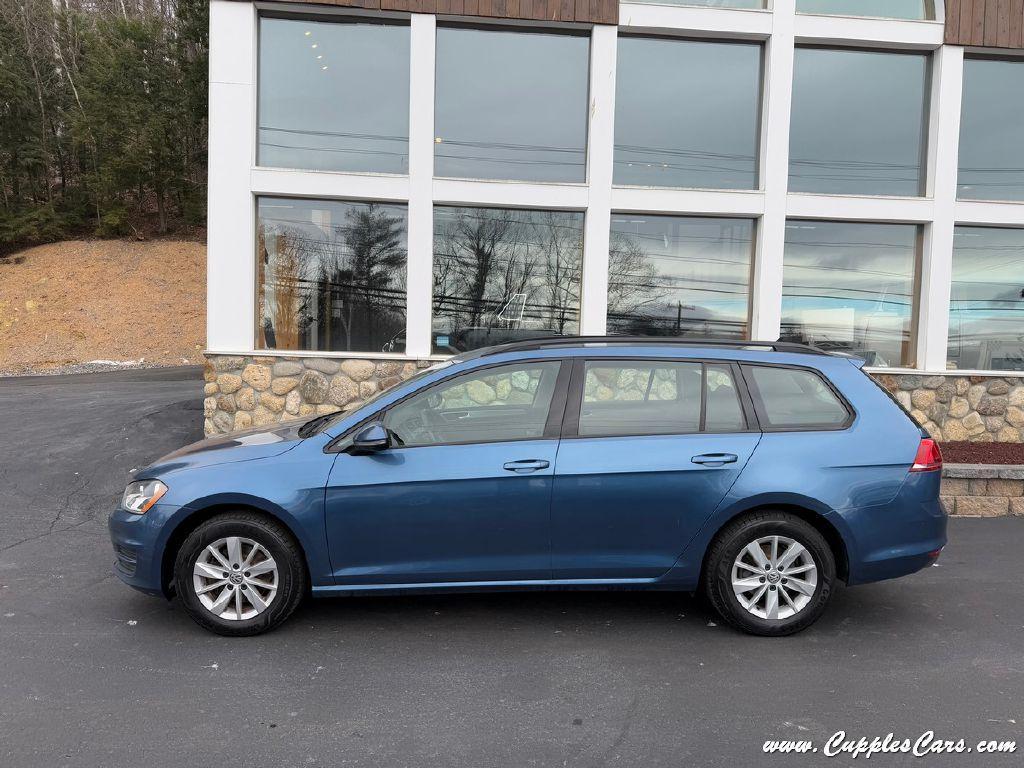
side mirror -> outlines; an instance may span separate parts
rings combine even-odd
[[[353,454],[370,454],[385,450],[391,447],[391,439],[388,432],[381,422],[375,422],[364,427],[355,435],[350,449]]]

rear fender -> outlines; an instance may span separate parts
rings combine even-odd
[[[773,492],[761,494],[737,500],[726,498],[687,544],[674,566],[662,577],[661,581],[673,583],[682,589],[696,589],[699,585],[703,560],[711,541],[718,532],[736,517],[752,510],[776,507],[781,508],[796,508],[818,515],[828,523],[831,510],[817,499],[796,493]],[[847,544],[845,532],[840,530],[839,535],[845,548]]]

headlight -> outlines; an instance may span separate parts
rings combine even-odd
[[[122,501],[122,507],[127,511],[138,514],[145,514],[168,490],[167,486],[159,480],[144,480],[130,483],[125,490]]]

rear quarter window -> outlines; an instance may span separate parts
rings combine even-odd
[[[754,398],[763,427],[778,429],[839,429],[847,424],[852,415],[844,403],[818,373],[804,369],[762,366],[743,366],[747,379],[752,386]]]

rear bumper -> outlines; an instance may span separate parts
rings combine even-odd
[[[826,516],[840,531],[846,543],[849,568],[848,584],[863,584],[912,574],[932,564],[947,541],[947,527],[948,517],[939,500],[938,492],[940,479],[939,471],[909,475],[899,494],[890,503],[856,509],[833,512]]]
[[[849,583],[854,584],[870,583],[910,575],[932,564],[938,559],[942,544],[935,549],[928,552],[893,556],[878,560],[864,563]]]
[[[163,542],[161,537],[164,522],[177,511],[177,507],[157,504],[145,514],[139,515],[117,509],[109,516],[108,525],[115,556],[114,573],[126,584],[144,593],[157,596],[164,595],[161,580]]]

